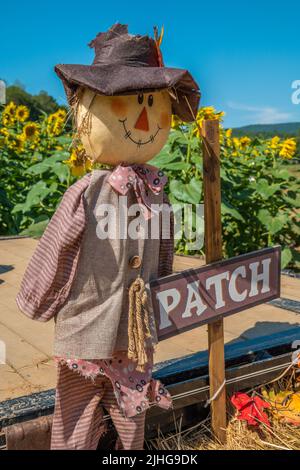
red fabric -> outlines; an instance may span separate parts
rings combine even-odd
[[[172,399],[170,394],[159,381],[152,378],[153,358],[152,352],[148,351],[148,361],[145,372],[136,371],[136,364],[128,358],[127,351],[119,351],[111,358],[100,360],[68,359],[60,357],[54,357],[57,363],[66,365],[68,368],[84,377],[93,381],[99,376],[105,376],[110,379],[118,405],[126,417],[130,418],[144,411],[151,406],[156,405],[164,409],[169,409],[172,405]]]
[[[149,164],[136,164],[130,165],[120,164],[113,170],[108,179],[109,184],[118,192],[123,195],[126,195],[128,191],[132,188],[135,193],[137,200],[141,207],[144,216],[146,220],[151,217],[155,211],[152,198],[148,194],[148,189],[155,195],[159,194],[163,189],[164,186],[167,182],[167,178],[164,174],[163,171]]]
[[[231,398],[232,403],[238,411],[237,419],[248,421],[246,422],[252,426],[259,426],[261,422],[265,424],[270,427],[270,425],[267,415],[264,411],[265,408],[270,408],[270,404],[266,402],[257,396],[249,397],[246,393],[236,392]]]

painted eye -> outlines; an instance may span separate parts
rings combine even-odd
[[[148,98],[148,105],[151,107],[153,104],[153,96],[151,93]]]
[[[139,94],[138,95],[138,103],[141,104],[142,104],[144,99],[144,95],[141,93]]]

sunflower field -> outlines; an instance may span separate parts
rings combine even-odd
[[[29,121],[29,109],[22,105],[18,106],[11,102],[2,111],[0,121],[0,157],[1,161],[0,170],[0,235],[11,235],[22,234],[36,236],[41,234],[55,211],[66,189],[82,174],[87,170],[86,165],[78,166],[78,157],[74,149],[70,150],[73,137],[64,131],[67,118],[66,110],[60,109],[52,114],[43,116],[39,121]]]
[[[282,268],[287,267],[300,271],[300,181],[297,172],[292,171],[292,162],[297,150],[296,140],[292,138],[283,139],[277,136],[267,139],[244,137],[233,137],[232,130],[221,127],[224,113],[215,111],[213,106],[199,109],[196,122],[191,124],[180,122],[174,116],[169,140],[160,153],[150,162],[160,168],[167,174],[169,182],[166,188],[172,203],[178,205],[203,203],[202,154],[201,128],[203,119],[219,119],[221,126],[220,138],[221,150],[223,257],[230,257],[279,243],[282,248]],[[56,209],[66,189],[93,166],[84,158],[82,149],[72,146],[73,136],[65,129],[68,117],[64,108],[50,115],[44,115],[37,121],[31,121],[29,109],[22,105],[18,106],[11,102],[0,110],[0,236],[18,235],[40,236]],[[177,242],[176,249],[179,254],[204,254],[204,246],[197,251],[189,251],[189,240],[185,232]],[[195,213],[194,227],[203,231],[203,222],[199,224]]]

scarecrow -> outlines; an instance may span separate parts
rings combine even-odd
[[[127,25],[115,24],[106,33],[101,33],[89,44],[96,51],[93,65],[57,65],[54,70],[62,80],[70,106],[74,112],[75,129],[84,149],[84,157],[102,166],[87,174],[68,189],[38,245],[26,270],[17,299],[18,307],[30,318],[41,321],[55,320],[54,353],[58,368],[58,374],[51,449],[95,449],[106,428],[103,412],[108,412],[118,433],[117,449],[143,449],[145,416],[147,408],[154,404],[167,409],[172,405],[171,397],[163,385],[152,377],[154,347],[157,342],[156,328],[148,292],[148,280],[170,274],[172,270],[173,252],[173,220],[169,203],[162,189],[168,180],[162,172],[146,163],[157,154],[166,142],[170,130],[172,113],[185,121],[192,121],[196,114],[200,96],[197,84],[187,70],[164,67],[159,46],[161,39],[155,30],[155,39],[145,36],[128,34]],[[149,229],[155,218],[158,222],[158,236],[151,236]],[[115,230],[111,227],[109,215],[112,209],[119,226]],[[170,231],[163,228],[162,219],[168,216]],[[126,230],[133,222],[136,229],[130,234]],[[138,210],[134,214],[132,208],[137,206]]]

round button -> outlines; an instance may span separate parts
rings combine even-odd
[[[136,269],[140,267],[142,262],[141,258],[137,255],[136,255],[132,257],[131,257],[129,261],[129,263],[130,267]]]

